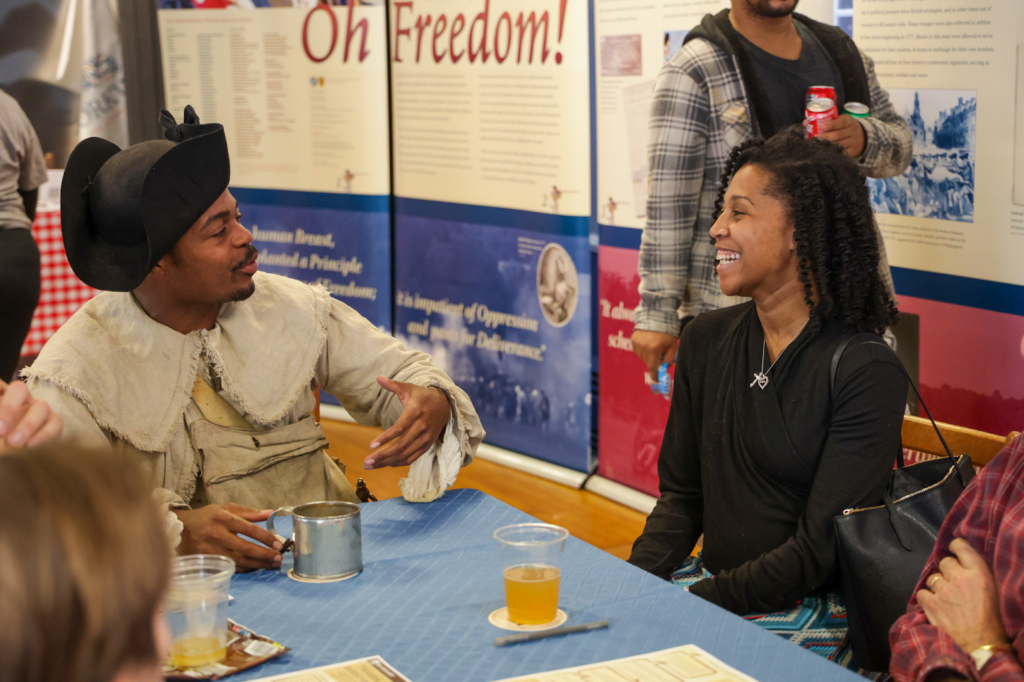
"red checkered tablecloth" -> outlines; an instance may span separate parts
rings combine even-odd
[[[39,211],[36,216],[32,232],[41,254],[41,288],[40,301],[32,321],[30,330],[21,351],[21,355],[36,355],[47,341],[67,319],[71,317],[81,306],[99,292],[83,283],[74,274],[67,260],[63,243],[59,211]]]

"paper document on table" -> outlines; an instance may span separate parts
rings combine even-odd
[[[508,679],[500,682],[720,682],[757,682],[755,679],[736,670],[694,645],[686,645],[652,653],[595,664]]]
[[[396,670],[379,656],[365,658],[291,673],[262,678],[252,682],[412,682]]]

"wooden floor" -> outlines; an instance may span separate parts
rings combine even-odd
[[[573,536],[620,558],[627,559],[633,542],[642,530],[645,518],[643,514],[590,492],[577,490],[478,458],[462,470],[454,488],[474,488],[487,493],[543,521],[566,527]],[[361,463],[369,453],[369,445],[380,429],[325,419],[322,424],[330,444],[329,454],[345,463],[348,476],[354,487],[358,478],[363,478],[375,496],[380,500],[400,496],[398,480],[406,476],[408,468],[389,468],[365,471]]]

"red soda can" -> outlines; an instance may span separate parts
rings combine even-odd
[[[807,104],[806,108],[805,139],[810,139],[818,135],[819,131],[819,124],[823,121],[830,121],[838,118],[838,111],[832,99],[824,98],[818,98]]]
[[[823,98],[832,100],[834,103],[836,100],[836,94],[834,88],[830,86],[816,85],[809,88],[805,96],[805,106],[809,104],[815,99]]]

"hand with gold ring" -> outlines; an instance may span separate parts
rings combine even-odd
[[[999,590],[993,574],[984,557],[965,540],[958,537],[950,543],[949,550],[954,555],[943,558],[938,567],[940,572],[930,575],[925,582],[926,588],[917,592],[916,598],[929,622],[950,636],[961,649],[968,654],[985,645],[1009,645],[1010,641],[1001,618]],[[942,589],[936,589],[941,578]]]

